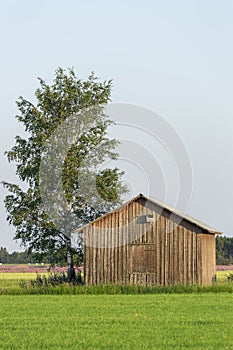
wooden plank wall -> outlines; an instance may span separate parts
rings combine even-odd
[[[200,259],[200,283],[204,285],[206,285],[210,284],[214,282],[216,278],[216,253],[215,255],[216,250],[215,243],[216,243],[215,239],[215,235],[211,234],[199,234],[198,237],[200,249],[199,255]]]
[[[86,227],[84,234],[85,249],[84,253],[85,257],[85,266],[84,271],[86,284],[133,283],[151,285],[172,285],[176,284],[209,283],[215,272],[215,235],[201,234],[201,230],[190,223],[186,222],[178,223],[169,219],[169,213],[161,210],[152,203],[140,199],[127,205],[120,210],[112,213]],[[151,261],[155,259],[155,267],[153,272],[144,264],[145,271],[143,273],[140,267],[136,272],[133,263],[136,258],[133,254],[140,254],[148,257],[148,266],[152,265]],[[143,222],[143,216],[151,214],[155,214],[155,221],[152,223]],[[144,254],[143,250],[148,251],[149,245],[151,252]],[[139,248],[134,249],[135,245]],[[207,264],[211,261],[210,266]]]

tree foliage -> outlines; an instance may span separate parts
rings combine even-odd
[[[23,125],[28,137],[16,136],[13,148],[6,153],[9,162],[15,163],[17,175],[21,183],[27,184],[27,189],[21,185],[4,182],[4,186],[10,193],[5,198],[5,205],[8,213],[7,218],[10,224],[14,225],[16,229],[15,239],[19,239],[28,250],[45,254],[61,250],[73,230],[83,222],[88,222],[92,220],[121,203],[121,195],[126,192],[126,188],[121,185],[120,179],[122,175],[118,168],[111,169],[99,167],[107,160],[118,158],[115,151],[118,141],[107,138],[107,130],[111,122],[104,112],[105,105],[110,101],[111,87],[111,81],[100,82],[92,73],[85,82],[78,78],[72,68],[68,72],[58,67],[53,83],[49,85],[43,79],[39,78],[39,87],[35,92],[35,104],[21,97],[16,103],[20,114],[15,117]],[[62,162],[61,180],[62,184],[62,194],[54,187],[55,179],[60,170],[58,165],[61,160],[61,151],[68,150]],[[69,133],[68,149],[63,141],[62,137]],[[41,197],[43,190],[47,195],[49,203]],[[41,181],[40,174],[42,166],[44,164],[44,177]],[[59,128],[64,131],[61,138],[56,132]],[[54,217],[48,212],[49,205]],[[72,117],[72,124],[66,121]]]
[[[33,254],[29,254],[25,251],[26,252],[19,252],[15,251],[11,253],[9,253],[5,247],[0,247],[0,263],[5,264],[19,264],[34,263],[38,262],[36,255],[32,253]],[[44,261],[42,262],[46,262],[48,261]]]
[[[233,237],[217,236],[216,237],[216,261],[218,265],[224,265],[233,264]]]

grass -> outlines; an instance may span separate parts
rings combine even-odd
[[[5,279],[30,279],[36,277],[36,273],[27,273],[23,272],[19,273],[10,273],[0,272],[0,280]],[[230,271],[226,270],[227,271],[217,271],[216,276],[217,274],[217,280],[226,280],[226,275],[230,274],[228,273],[233,273],[233,271],[229,270]]]
[[[0,321],[1,334],[0,339],[0,349],[83,349],[99,350],[106,349],[123,350],[132,349],[161,349],[165,350],[184,349],[201,349],[205,350],[212,349],[233,349],[232,314],[233,294],[196,294],[164,295],[101,295],[95,296],[89,295],[73,296],[36,295],[24,296],[0,296],[0,303],[1,316]]]
[[[18,286],[21,279],[25,281],[36,278],[36,274],[26,273],[0,273],[0,330],[0,350],[11,349],[88,349],[100,350],[105,349],[143,349],[162,349],[166,350],[193,349],[217,349],[233,349],[232,315],[233,311],[233,282],[226,283],[226,275],[229,271],[218,271],[217,276],[218,283],[209,287],[193,286],[159,287],[151,289],[145,287],[131,286],[78,286],[70,287],[66,285],[57,287],[35,288],[22,289]]]
[[[143,286],[117,285],[111,285],[103,286],[105,285],[91,286],[70,286],[66,284],[54,287],[53,286],[33,287],[30,284],[30,280],[35,280],[37,275],[36,273],[0,273],[0,295],[37,294],[55,294],[59,295],[64,294],[113,294],[164,294],[168,293],[170,294],[174,293],[178,294],[185,293],[233,293],[233,282],[227,282],[226,274],[227,275],[229,271],[217,271],[217,283],[209,286],[203,286],[195,285],[187,286],[177,285],[179,286],[155,287],[152,288]],[[23,283],[27,287],[25,288],[20,287]]]

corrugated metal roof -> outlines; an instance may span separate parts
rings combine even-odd
[[[115,209],[105,214],[93,221],[75,230],[75,234],[80,232],[86,227],[91,224],[100,220],[110,214],[119,211],[130,203],[137,200],[138,199],[142,198],[153,203],[158,206],[162,208],[167,210],[178,217],[183,219],[210,233],[217,234],[222,234],[223,232],[217,230],[217,229],[210,226],[200,221],[180,212],[174,208],[163,203],[150,197],[144,195],[140,193],[139,194]]]

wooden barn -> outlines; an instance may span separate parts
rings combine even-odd
[[[189,284],[198,283],[203,285],[210,284],[215,280],[216,268],[215,241],[215,234],[221,233],[214,229],[155,200],[140,194],[115,210],[80,228],[75,232],[84,235],[84,272],[85,284],[89,285],[102,284],[127,284],[162,285]]]

